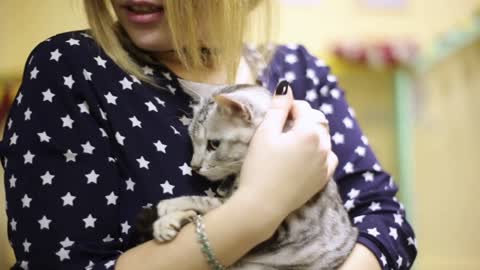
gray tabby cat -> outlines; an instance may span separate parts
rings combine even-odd
[[[216,86],[181,81],[184,91],[196,100],[192,121],[188,128],[193,145],[193,157],[191,161],[191,167],[200,174],[212,181],[223,181],[227,176],[239,174],[250,141],[257,127],[261,122],[270,104],[271,96],[269,91],[259,86],[250,85]],[[290,214],[282,223],[272,238],[260,244],[229,269],[238,270],[311,270],[336,269],[343,263],[355,245],[358,234],[356,228],[352,227],[347,213],[340,198],[335,181],[331,179],[322,191],[309,200],[304,206]],[[237,178],[230,186],[226,180],[221,184],[219,192],[224,198],[197,196],[185,196],[162,201],[157,205],[158,218],[154,225],[154,238],[161,242],[173,239],[182,226],[190,222],[196,213],[203,214],[221,205],[237,188]]]

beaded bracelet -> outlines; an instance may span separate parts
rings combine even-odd
[[[203,223],[203,220],[201,215],[196,215],[194,219],[195,229],[197,235],[197,239],[201,246],[201,250],[204,255],[205,256],[210,267],[214,270],[226,270],[229,269],[220,264],[216,258],[215,257],[211,248],[205,231],[205,227]]]

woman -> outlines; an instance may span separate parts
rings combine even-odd
[[[9,237],[17,259],[14,269],[209,269],[196,238],[193,224],[185,226],[173,241],[162,245],[152,241],[141,244],[136,243],[135,219],[142,208],[154,205],[160,200],[183,195],[213,195],[215,186],[192,172],[188,164],[192,153],[187,131],[190,98],[180,90],[177,78],[207,83],[262,83],[273,91],[280,80],[291,82],[291,89],[277,89],[271,108],[252,141],[242,172],[241,187],[224,205],[205,215],[203,220],[211,247],[220,264],[231,265],[255,246],[270,237],[283,219],[321,189],[332,174],[339,185],[340,192],[353,222],[360,230],[359,242],[341,269],[408,269],[416,256],[414,234],[394,196],[397,190],[388,174],[382,171],[329,69],[300,46],[279,46],[265,59],[249,49],[240,58],[247,16],[260,0],[229,1],[209,0],[200,1],[160,0],[110,0],[119,22],[111,17],[107,1],[84,1],[92,30],[63,33],[41,43],[33,50],[27,62],[22,85],[10,113],[1,147],[8,205]],[[295,99],[306,99],[313,108],[321,108],[330,122],[331,146],[328,130],[314,123],[313,111],[304,101],[292,101],[292,88]],[[282,128],[290,111],[296,127],[295,132],[282,133]],[[248,58],[252,68],[261,67],[252,76],[243,60]],[[268,66],[263,68],[258,63],[268,58]]]

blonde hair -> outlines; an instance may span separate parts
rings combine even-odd
[[[178,59],[187,70],[204,70],[223,66],[227,68],[228,81],[233,82],[247,32],[250,34],[256,31],[264,43],[269,39],[270,19],[271,18],[269,0],[165,0],[164,5],[175,52]],[[129,54],[135,55],[147,63],[154,63],[155,61],[148,53],[135,47],[132,42],[116,20],[109,0],[84,0],[85,11],[91,28],[91,33],[98,43],[112,60],[126,72],[145,82],[156,85],[152,77],[145,75],[137,62]],[[252,16],[257,16],[263,19],[262,28],[256,23],[253,30]]]

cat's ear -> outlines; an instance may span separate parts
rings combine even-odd
[[[213,98],[217,104],[220,111],[231,116],[236,116],[248,122],[250,122],[252,118],[252,113],[250,109],[249,109],[247,105],[237,100],[230,94],[220,94],[213,96]]]
[[[218,91],[218,89],[221,89],[225,87],[225,85],[214,85],[210,84],[198,83],[181,79],[178,79],[180,85],[186,94],[190,96],[194,101],[198,102],[202,99],[211,97],[214,93]]]

